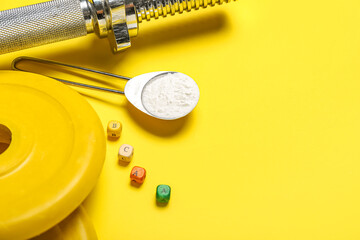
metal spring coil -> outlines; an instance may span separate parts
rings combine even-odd
[[[165,17],[169,14],[173,15],[177,12],[181,14],[184,11],[190,11],[193,9],[198,10],[200,7],[205,8],[210,5],[213,6],[217,4],[221,5],[223,2],[227,3],[232,0],[148,0],[138,1],[137,8],[137,13],[138,21],[141,22],[145,19],[149,21],[152,18],[158,19],[160,15]]]

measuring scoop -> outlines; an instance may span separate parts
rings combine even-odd
[[[165,120],[175,120],[186,116],[195,108],[199,100],[200,94],[199,88],[194,80],[188,76],[182,73],[169,71],[162,71],[143,74],[132,78],[96,70],[75,66],[53,61],[29,57],[18,57],[12,63],[12,68],[15,70],[30,72],[17,67],[18,63],[22,61],[39,62],[37,63],[56,65],[104,75],[129,81],[127,82],[124,91],[85,84],[47,76],[54,79],[69,85],[92,89],[125,95],[129,102],[135,107],[144,113],[155,118]]]

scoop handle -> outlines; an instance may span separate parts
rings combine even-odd
[[[26,61],[33,63],[39,63],[47,65],[53,65],[59,67],[59,66],[64,67],[71,69],[75,69],[87,72],[89,72],[101,75],[109,76],[114,78],[126,80],[130,80],[131,78],[106,72],[101,71],[72,65],[67,64],[53,61],[30,57],[26,57],[22,56],[24,57],[19,57],[12,61],[12,69],[15,70],[36,73],[34,72],[22,69],[18,67],[19,63]],[[52,76],[47,76],[63,83],[66,84],[79,87],[97,90],[103,91],[120,94],[124,94],[124,92],[119,90],[107,88],[76,82],[71,81],[62,79]]]

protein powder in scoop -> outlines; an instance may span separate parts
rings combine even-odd
[[[182,117],[190,113],[198,103],[200,94],[198,86],[193,79],[184,74],[178,73],[167,73],[155,77],[148,82],[145,86],[142,93],[142,103],[146,110],[156,117],[166,119],[174,119]]]

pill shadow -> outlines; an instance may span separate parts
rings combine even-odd
[[[180,119],[174,120],[163,120],[157,119],[146,114],[136,108],[129,102],[128,101],[127,107],[129,115],[135,122],[145,130],[157,136],[162,137],[170,137],[177,134],[178,132],[182,130],[187,123],[190,115],[184,117]]]
[[[133,187],[138,188],[140,188],[143,184],[138,183],[134,181],[130,181],[130,185]]]
[[[117,163],[117,165],[119,165],[123,167],[128,167],[130,164],[130,162],[120,161],[120,159]]]
[[[168,205],[168,203],[162,203],[157,201],[155,197],[155,202],[157,207],[164,208],[166,208]]]
[[[117,137],[107,136],[107,140],[113,142],[115,142],[119,140],[119,137]]]

